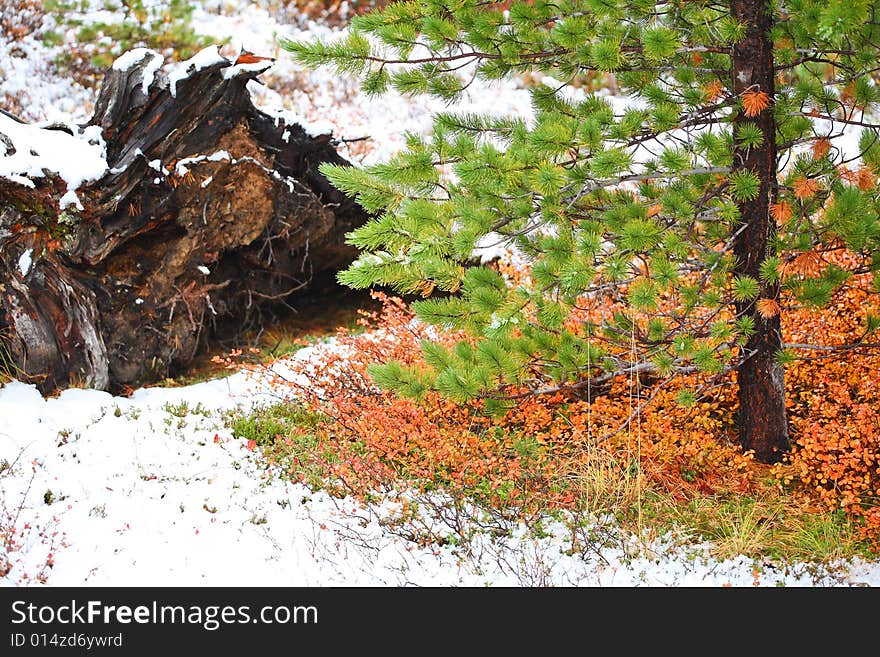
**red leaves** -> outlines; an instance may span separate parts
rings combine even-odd
[[[433,491],[442,490],[450,495],[526,515],[552,508],[572,508],[581,498],[569,483],[590,468],[604,468],[610,480],[627,480],[629,455],[635,449],[627,432],[613,433],[631,413],[626,384],[588,402],[564,393],[536,398],[523,398],[501,418],[488,418],[430,392],[421,404],[376,390],[366,373],[368,365],[394,359],[408,365],[421,362],[421,339],[429,336],[426,328],[412,321],[412,315],[401,300],[375,294],[384,303],[381,313],[363,313],[362,324],[381,330],[381,341],[371,332],[355,335],[341,329],[334,347],[321,359],[291,363],[299,376],[287,378],[293,394],[326,418],[304,438],[300,433],[287,433],[271,445],[260,444],[270,461],[291,463],[291,477],[311,483],[316,476],[331,493],[368,499],[378,491],[408,489],[423,503],[429,503]],[[643,475],[674,493],[714,491],[723,486],[743,492],[751,485],[750,460],[714,438],[720,432],[729,430],[723,417],[729,414],[722,404],[707,405],[701,415],[689,415],[676,405],[674,392],[661,391],[656,406],[646,409],[640,425],[645,439],[641,447]],[[439,339],[450,346],[464,334],[442,334]],[[608,438],[600,447],[589,443],[600,435]],[[404,511],[396,522],[406,524],[412,517]],[[682,480],[681,472],[688,472],[690,480]]]
[[[242,52],[236,59],[234,62],[235,65],[256,63],[268,61],[269,62],[274,62],[275,58],[258,56],[254,54],[246,52]]]
[[[294,361],[295,374],[285,383],[306,407],[321,414],[318,424],[282,434],[273,441],[261,441],[261,453],[275,464],[287,463],[292,477],[320,485],[335,495],[372,500],[378,491],[410,490],[418,504],[430,504],[437,492],[527,516],[555,508],[573,508],[594,490],[581,489],[590,474],[601,473],[604,482],[626,482],[634,453],[639,455],[639,480],[680,500],[715,491],[755,492],[765,473],[736,448],[735,390],[722,386],[687,410],[675,403],[676,389],[661,389],[639,417],[638,430],[614,432],[632,413],[632,380],[614,381],[588,400],[573,394],[521,399],[502,417],[489,419],[431,393],[420,403],[377,390],[367,374],[368,365],[393,359],[413,366],[421,361],[421,339],[429,336],[400,299],[376,295],[383,302],[382,312],[362,312],[361,324],[382,331],[357,334],[340,329],[335,346],[318,359]],[[799,482],[816,502],[831,508],[842,508],[861,521],[866,535],[880,541],[880,513],[871,513],[870,500],[880,486],[880,353],[851,353],[844,359],[798,361],[787,369],[788,408],[795,448],[788,463],[773,470],[781,483]],[[791,303],[784,288],[779,298],[759,298],[755,310],[766,319],[780,317],[786,343],[843,344],[861,336],[865,308],[872,307],[869,276],[855,276],[828,309],[805,308]],[[841,251],[790,253],[782,271],[785,276],[816,276],[831,264],[854,270],[855,256]],[[417,511],[404,507],[393,521],[398,529],[419,536]],[[794,215],[790,204],[781,201],[771,208],[775,221],[786,222]],[[573,332],[588,316],[571,315],[569,324]],[[466,336],[441,334],[439,339],[449,345]],[[640,392],[645,399],[656,392],[650,380]],[[696,386],[700,379],[691,375],[685,385]],[[811,184],[805,179],[796,184],[803,189]],[[247,442],[249,451],[257,448],[255,441]]]

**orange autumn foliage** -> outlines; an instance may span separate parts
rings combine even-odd
[[[812,148],[812,152],[813,158],[818,160],[827,155],[831,148],[831,142],[827,137],[822,137],[814,141]]]
[[[848,351],[836,358],[797,361],[787,372],[788,410],[795,447],[785,463],[775,468],[777,476],[785,483],[795,483],[830,509],[842,509],[859,522],[861,534],[880,550],[880,376],[880,349],[869,347]],[[865,311],[878,312],[876,297],[872,297],[870,279],[862,274],[818,317],[806,309],[784,314],[783,325],[787,340],[797,343],[847,344],[858,340],[863,335]],[[837,256],[838,265],[847,257]]]
[[[802,176],[794,181],[793,185],[795,196],[800,200],[805,200],[811,198],[819,190],[819,183],[815,180]]]
[[[828,264],[823,258],[822,254],[812,250],[800,253],[788,261],[780,264],[778,270],[781,275],[790,276],[794,276],[815,277],[820,276]]]
[[[715,388],[689,409],[677,404],[675,389],[656,389],[657,381],[621,378],[599,389],[522,398],[502,417],[483,416],[479,402],[461,406],[430,392],[418,402],[376,388],[366,371],[369,365],[394,359],[408,365],[421,363],[420,340],[430,337],[451,345],[464,334],[438,334],[416,321],[403,301],[377,293],[383,310],[364,314],[361,323],[372,330],[358,334],[340,329],[333,347],[318,347],[314,357],[286,363],[294,371],[283,379],[264,367],[261,374],[275,376],[274,385],[321,414],[313,449],[299,453],[291,475],[303,479],[302,471],[319,471],[328,490],[366,500],[377,491],[413,490],[424,505],[437,493],[484,510],[492,517],[535,519],[551,509],[579,510],[585,502],[584,473],[601,461],[608,477],[622,480],[636,470],[643,483],[683,501],[704,493],[755,493],[766,470],[740,451],[734,418],[738,402],[733,385]],[[880,372],[880,350],[847,350],[842,357],[798,360],[787,368],[786,381],[793,449],[784,462],[771,470],[779,482],[831,509],[842,509],[856,520],[863,536],[880,549]],[[869,276],[855,276],[826,310],[804,309],[785,299],[763,299],[762,315],[782,312],[784,342],[834,345],[853,342],[863,329],[864,310],[872,308]],[[639,401],[655,392],[656,398],[628,424]],[[797,255],[794,268],[804,275],[814,262]],[[827,262],[847,266],[843,251],[824,255]],[[509,264],[498,267],[513,277],[526,274]],[[701,375],[692,375],[685,384],[694,387]],[[403,513],[401,527],[414,518]]]
[[[758,312],[763,318],[768,319],[774,317],[779,314],[780,310],[778,302],[774,299],[770,298],[762,298],[757,301],[756,306]]]
[[[857,183],[860,190],[865,191],[876,188],[877,184],[877,176],[869,167],[860,167],[857,173]]]
[[[755,117],[770,106],[770,98],[767,93],[760,91],[748,91],[742,94],[742,100],[745,116],[750,117]]]
[[[702,88],[708,102],[714,102],[720,98],[724,90],[724,86],[719,80],[713,80]]]
[[[773,219],[780,225],[784,224],[786,222],[791,218],[793,213],[791,207],[785,201],[771,204],[770,209],[770,213]]]
[[[369,365],[395,359],[411,365],[421,360],[420,341],[432,333],[414,320],[403,301],[377,293],[384,306],[380,313],[364,313],[363,323],[375,330],[357,335],[341,329],[332,348],[323,349],[319,358],[288,363],[296,376],[274,377],[273,387],[284,389],[326,418],[317,429],[318,443],[310,454],[297,457],[326,474],[326,485],[338,494],[366,499],[374,491],[409,489],[424,496],[436,491],[524,519],[536,518],[551,508],[577,510],[585,498],[579,482],[598,455],[619,479],[636,469],[646,482],[682,499],[716,491],[747,493],[754,486],[750,458],[736,449],[728,396],[701,403],[686,411],[677,406],[674,391],[661,391],[653,403],[625,430],[618,430],[633,411],[633,386],[641,383],[621,380],[587,400],[572,393],[523,398],[502,417],[491,418],[480,413],[480,404],[458,405],[430,392],[420,403],[377,389],[366,372]],[[440,338],[450,343],[463,335],[447,335]]]

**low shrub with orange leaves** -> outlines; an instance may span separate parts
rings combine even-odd
[[[638,397],[650,393],[651,381],[621,381],[586,400],[569,393],[523,398],[501,418],[484,415],[479,401],[463,406],[431,393],[418,402],[378,389],[366,373],[369,365],[393,359],[412,364],[421,360],[421,339],[438,336],[414,318],[403,301],[376,293],[383,310],[364,314],[361,321],[370,331],[356,334],[342,328],[331,345],[319,346],[312,358],[288,361],[280,376],[271,366],[257,366],[261,376],[269,376],[274,390],[287,390],[289,398],[300,400],[319,419],[309,427],[280,431],[261,444],[265,454],[291,476],[335,493],[370,500],[377,492],[409,490],[420,507],[430,506],[458,539],[465,539],[461,514],[479,515],[483,528],[507,532],[511,522],[537,522],[555,509],[603,515],[635,502],[635,497],[651,487],[680,499],[718,491],[746,493],[754,487],[750,458],[736,448],[728,398],[700,403],[686,410],[677,405],[674,392],[660,391],[653,402],[631,420]],[[437,533],[415,531],[415,513],[401,514],[398,529],[419,541],[437,541]],[[462,335],[440,335],[451,344]]]
[[[397,530],[419,541],[438,541],[438,533],[418,523],[417,507],[430,507],[458,539],[465,539],[462,514],[479,515],[483,527],[506,532],[511,522],[536,521],[555,510],[589,513],[594,516],[631,509],[647,490],[683,502],[701,496],[758,494],[766,484],[767,467],[756,464],[739,448],[735,420],[737,403],[734,385],[717,385],[687,409],[678,403],[676,392],[649,378],[621,378],[602,388],[523,397],[501,417],[484,415],[479,400],[463,406],[431,393],[418,402],[378,389],[367,374],[368,366],[393,359],[411,365],[421,361],[421,339],[438,339],[450,346],[463,334],[439,334],[417,321],[402,300],[375,293],[383,309],[363,313],[359,323],[370,330],[358,334],[341,328],[332,344],[319,347],[313,357],[286,362],[283,378],[270,365],[257,366],[262,376],[315,415],[309,426],[278,432],[261,443],[266,454],[293,477],[334,492],[367,500],[382,492],[409,490],[415,495],[397,518]],[[790,365],[786,380],[793,449],[784,462],[769,470],[785,489],[834,511],[842,508],[857,523],[863,538],[880,547],[880,377],[880,349],[865,346],[840,352],[801,350],[806,356]],[[852,344],[864,329],[864,311],[872,304],[869,277],[855,276],[827,309],[787,308],[782,314],[785,342],[833,345]],[[701,382],[695,376],[683,383],[694,388]],[[648,397],[652,403],[635,412]]]
[[[880,375],[880,350],[877,345],[863,342],[863,347],[844,351],[832,358],[823,358],[820,350],[790,367],[787,374],[788,404],[794,447],[786,462],[774,470],[784,483],[796,483],[830,509],[842,508],[859,522],[863,537],[880,549]],[[876,306],[871,297],[869,277],[861,276],[855,278],[830,306],[817,315],[814,311],[796,310],[786,315],[784,329],[793,342],[837,344],[855,343],[863,336],[865,312]]]

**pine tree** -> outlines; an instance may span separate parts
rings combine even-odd
[[[349,238],[363,253],[339,280],[354,287],[388,286],[404,293],[440,292],[413,304],[416,315],[430,324],[467,331],[474,339],[449,350],[433,342],[423,345],[427,367],[377,366],[373,375],[383,386],[412,391],[438,390],[460,401],[480,396],[496,408],[514,391],[574,390],[616,377],[649,373],[672,385],[695,372],[706,387],[736,371],[741,444],[769,463],[789,448],[783,366],[803,352],[783,343],[779,318],[793,303],[821,308],[854,276],[872,272],[880,292],[880,228],[876,175],[880,162],[876,117],[880,2],[873,0],[535,0],[498,3],[481,0],[419,0],[396,3],[355,19],[344,40],[282,43],[300,63],[358,74],[367,93],[430,94],[450,101],[451,111],[436,114],[430,136],[408,135],[406,149],[386,163],[364,168],[322,167],[325,176],[376,216]],[[463,72],[492,81],[517,75],[546,76],[532,91],[533,119],[463,114],[453,109],[470,80]],[[515,282],[469,260],[474,249],[488,235],[507,241],[529,262],[529,278]],[[589,85],[612,80],[621,94],[633,99],[624,110]],[[691,403],[703,389],[681,389],[680,401]],[[880,324],[875,316],[865,314],[865,337]],[[858,153],[841,147],[858,130]],[[851,256],[844,265],[827,259],[845,249]]]

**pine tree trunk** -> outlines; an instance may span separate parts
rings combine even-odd
[[[741,444],[745,450],[753,450],[758,461],[767,463],[776,462],[790,446],[787,425],[783,368],[775,359],[782,345],[779,313],[767,319],[758,314],[754,301],[736,304],[737,315],[753,317],[756,329],[745,346],[737,374],[740,408],[738,420]],[[760,194],[754,199],[740,204],[744,228],[735,240],[734,251],[738,260],[736,272],[760,280],[760,268],[768,253],[768,244],[775,232],[775,225],[770,215],[771,200],[775,194],[777,157],[773,111],[770,107],[754,117],[747,117],[741,111],[734,120],[734,131],[747,122],[758,124],[764,136],[763,143],[757,147],[735,146],[733,170],[752,170],[761,181]],[[772,21],[770,3],[766,0],[731,0],[732,17],[748,26],[745,37],[733,47],[732,59],[733,89],[738,95],[750,90],[763,92],[774,98],[774,58],[770,32]],[[778,285],[763,285],[760,298],[777,298]]]

